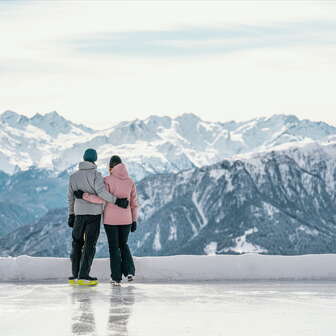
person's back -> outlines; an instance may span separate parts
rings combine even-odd
[[[111,175],[104,178],[105,187],[108,192],[114,195],[118,198],[128,198],[130,207],[125,208],[121,208],[112,203],[106,203],[104,211],[104,224],[111,225],[128,225],[137,220],[137,208],[138,210],[136,187],[134,181],[129,177],[126,166],[122,163],[120,163],[111,170]],[[92,193],[85,193],[82,198],[88,202],[101,203],[105,203],[105,201]]]
[[[113,194],[119,198],[127,198],[130,202],[130,206],[126,209],[121,208],[116,206],[115,204],[107,203],[105,207],[104,214],[104,224],[113,225],[126,225],[131,223],[137,220],[137,204],[136,189],[134,181],[128,176],[127,170],[124,164],[120,163],[113,168],[111,175],[104,178],[105,184],[109,192]]]
[[[72,276],[68,278],[71,284],[76,283],[78,278],[78,284],[83,285],[91,285],[97,283],[97,278],[89,276],[92,263],[96,250],[96,244],[99,236],[102,211],[103,209],[102,204],[93,204],[80,199],[75,198],[74,193],[80,190],[86,191],[99,196],[106,201],[114,203],[117,201],[115,196],[107,192],[104,183],[102,175],[97,171],[97,167],[95,163],[97,160],[97,152],[91,148],[86,150],[83,157],[84,161],[79,164],[79,170],[70,176],[68,192],[69,214],[68,225],[73,228],[72,235],[72,250],[71,254],[72,268]]]
[[[135,266],[131,252],[127,243],[129,232],[136,232],[137,224],[137,207],[138,209],[136,187],[134,181],[128,175],[126,167],[122,162],[119,156],[116,155],[111,157],[110,164],[110,176],[105,177],[104,181],[107,191],[113,194],[120,199],[125,199],[129,200],[129,207],[121,209],[110,203],[106,203],[104,213],[104,226],[109,245],[110,258],[111,276],[113,284],[119,286],[123,275],[127,277],[128,281],[133,281],[135,273]],[[83,193],[82,197],[89,202],[98,203],[105,203],[101,198],[93,194]]]
[[[70,176],[69,189],[69,207],[73,207],[74,213],[77,215],[98,215],[102,214],[103,209],[101,204],[96,204],[87,202],[82,199],[75,199],[73,195],[73,191],[80,190],[93,194],[97,194],[96,192],[97,180],[102,179],[101,173],[97,172],[97,168],[95,164],[87,161],[84,161],[79,164],[79,169],[74,173]]]

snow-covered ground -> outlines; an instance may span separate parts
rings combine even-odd
[[[335,320],[336,286],[335,282],[262,282],[225,282],[177,283],[153,283],[125,285],[120,288],[114,288],[107,282],[92,288],[72,287],[66,284],[44,283],[18,284],[0,283],[0,331],[2,336],[53,336],[82,335],[103,336],[107,335],[130,336],[169,336],[173,335],[182,336],[186,335],[199,336],[207,335],[216,336],[234,335],[239,336],[314,336],[318,335],[335,336]]]
[[[336,254],[332,254],[292,256],[280,256],[249,254],[242,255],[212,255],[205,256],[185,255],[162,257],[140,257],[135,259],[138,281],[145,282],[168,281],[196,281],[229,280],[336,280]],[[58,258],[39,258],[24,256],[18,257],[6,257],[0,258],[0,281],[18,281],[65,280],[70,274],[70,259]],[[101,280],[108,280],[110,275],[109,259],[95,259],[91,273]]]

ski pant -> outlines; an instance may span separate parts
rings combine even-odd
[[[72,234],[72,253],[71,251],[72,271],[74,278],[85,278],[89,275],[96,250],[96,244],[99,236],[100,230],[101,215],[78,215],[75,217],[75,221]]]
[[[130,234],[131,225],[105,225],[104,226],[108,241],[109,245],[111,276],[112,280],[117,281],[121,281],[123,275],[126,277],[128,274],[135,275],[135,268],[132,255],[127,243],[129,232]]]

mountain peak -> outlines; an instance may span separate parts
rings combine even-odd
[[[64,119],[64,117],[60,115],[57,111],[52,111],[50,112],[45,114],[45,117],[53,118],[57,118]]]
[[[3,112],[0,116],[2,120],[7,120],[15,118],[20,118],[21,116],[21,115],[15,112],[10,110],[7,110]]]
[[[60,120],[64,121],[65,120],[58,112],[54,111],[51,112],[43,114],[37,113],[31,118],[32,121],[41,120]]]
[[[31,124],[37,127],[42,129],[47,133],[52,136],[56,136],[62,133],[65,134],[71,132],[72,129],[74,125],[71,121],[67,120],[55,111],[54,111],[44,114],[36,113],[30,120]]]
[[[7,110],[1,114],[0,117],[0,121],[1,121],[13,127],[21,126],[22,124],[27,123],[29,119],[23,115],[22,115],[10,110]]]
[[[20,116],[19,114],[11,110],[5,110],[1,115],[1,117],[6,117],[4,118],[15,116]]]
[[[201,118],[195,114],[191,113],[183,113],[183,114],[177,117],[176,120],[188,122],[196,123],[202,120],[201,119]]]
[[[56,111],[52,111],[44,114],[38,113],[35,114],[30,118],[10,110],[5,110],[0,116],[0,122],[8,125],[11,127],[23,130],[30,125],[34,126],[43,130],[48,134],[54,136],[61,134],[66,134],[70,132],[74,132],[81,135],[81,132],[92,133],[95,131],[90,128],[79,124],[76,124],[66,119]]]
[[[295,123],[300,121],[300,120],[297,116],[290,114],[275,114],[269,117],[265,118],[265,120],[272,121],[282,121],[286,123]]]

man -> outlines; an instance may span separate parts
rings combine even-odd
[[[69,213],[68,225],[73,228],[72,237],[72,250],[71,254],[72,270],[72,277],[69,277],[69,283],[73,284],[77,283],[81,285],[93,285],[97,284],[97,278],[89,276],[91,267],[96,250],[96,245],[100,231],[100,225],[103,208],[102,204],[98,204],[90,203],[82,199],[77,199],[73,196],[75,191],[80,190],[97,195],[108,202],[114,203],[123,208],[127,208],[129,203],[128,199],[118,199],[110,193],[106,191],[102,175],[97,171],[97,167],[95,163],[97,160],[97,152],[93,149],[89,148],[85,152],[83,157],[84,161],[79,164],[79,170],[70,176],[68,193]]]

